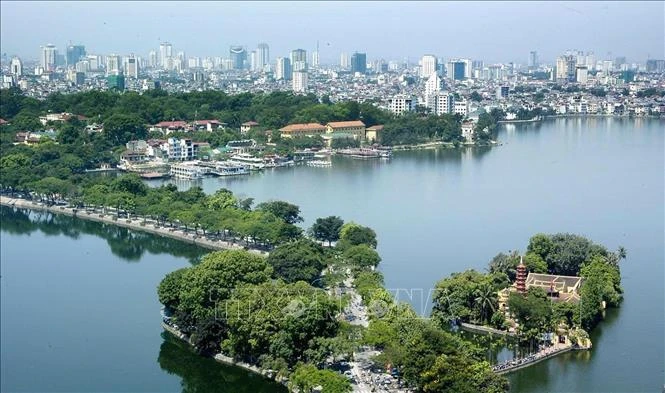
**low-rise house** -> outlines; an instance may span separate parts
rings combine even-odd
[[[365,139],[371,143],[376,143],[381,141],[381,137],[384,127],[383,125],[376,125],[366,128],[365,137]]]
[[[62,113],[49,113],[44,116],[40,116],[39,119],[42,125],[46,125],[49,122],[64,122],[68,120],[73,117],[77,117],[81,121],[87,120],[87,117],[80,115],[75,115],[71,113],[64,112]]]
[[[249,122],[242,123],[240,128],[241,134],[245,135],[245,134],[249,133],[252,129],[259,127],[259,123],[254,121],[247,121]]]
[[[173,161],[185,161],[194,159],[197,155],[198,151],[195,151],[195,146],[191,139],[168,138],[164,144],[162,144],[161,148],[166,154],[167,159]]]
[[[163,121],[151,126],[150,131],[157,131],[167,135],[173,132],[186,131],[189,129],[187,122],[183,121]]]
[[[192,128],[196,131],[205,131],[212,132],[217,130],[223,128],[222,123],[217,120],[197,120],[192,123]]]
[[[15,136],[15,144],[21,144],[32,145],[37,144],[41,142],[46,139],[54,141],[56,140],[57,134],[53,129],[48,130],[32,132],[29,131],[17,132]]]

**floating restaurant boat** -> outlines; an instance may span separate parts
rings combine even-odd
[[[244,165],[248,166],[250,170],[261,170],[265,168],[266,164],[262,158],[255,157],[250,154],[246,153],[240,153],[232,156],[229,161],[233,163]]]
[[[247,166],[244,165],[226,161],[222,161],[215,164],[214,168],[209,169],[210,174],[218,176],[228,176],[247,175],[250,173]]]
[[[180,179],[194,180],[203,178],[207,174],[210,169],[203,167],[191,162],[181,163],[171,165],[170,172],[170,176]]]

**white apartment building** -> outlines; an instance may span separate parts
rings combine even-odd
[[[441,91],[436,95],[435,106],[435,113],[440,116],[440,115],[445,114],[452,113],[454,110],[455,99],[453,94],[447,92]]]
[[[415,107],[417,100],[410,96],[402,95],[397,95],[389,100],[389,107],[392,112],[399,115],[407,111],[412,111]]]
[[[308,75],[306,71],[294,71],[293,73],[292,88],[294,92],[299,93],[303,93],[307,91],[308,79]]]
[[[420,72],[421,70],[420,76],[423,78],[431,78],[431,75],[437,72],[438,65],[438,61],[435,55],[424,55],[421,59],[421,65]]]
[[[467,100],[463,99],[459,101],[454,101],[453,108],[454,106],[454,113],[462,115],[463,117],[467,117],[467,116],[469,112],[469,104]]]
[[[192,160],[196,155],[194,149],[194,145],[191,139],[168,138],[166,142],[161,145],[161,149],[165,152],[169,160],[177,161],[181,161]]]

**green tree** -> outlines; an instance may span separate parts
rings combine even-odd
[[[310,364],[300,364],[295,370],[291,377],[290,384],[291,388],[303,393],[308,393],[313,392],[315,388],[320,388],[322,393],[346,393],[352,391],[352,387],[348,379],[341,375],[330,370],[320,370]]]
[[[107,139],[115,145],[122,145],[131,140],[136,139],[145,139],[147,132],[142,119],[135,115],[117,114],[112,115],[104,120],[104,134]]]
[[[306,281],[304,282],[311,283],[319,277],[323,268],[325,267],[323,250],[321,246],[307,239],[302,239],[295,242],[287,243],[280,246],[271,252],[267,260],[269,264],[273,267],[275,276],[282,279],[287,282]]]
[[[373,248],[377,248],[377,240],[375,231],[368,227],[365,227],[352,222],[350,222],[343,225],[340,230],[340,242],[345,246],[354,246],[362,244],[365,244]]]
[[[321,241],[327,241],[330,246],[333,241],[339,240],[340,230],[344,223],[342,219],[336,216],[330,216],[323,218],[317,218],[317,219],[311,228],[311,232],[314,238]]]
[[[365,244],[361,244],[352,246],[345,250],[343,254],[343,257],[347,262],[356,267],[363,268],[372,268],[377,266],[381,260],[380,256],[376,251]]]
[[[274,215],[288,224],[294,224],[304,221],[300,213],[300,209],[297,205],[291,204],[287,202],[281,201],[272,201],[268,202],[261,203],[257,205],[256,209],[272,213]]]

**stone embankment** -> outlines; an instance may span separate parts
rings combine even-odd
[[[168,227],[162,227],[152,220],[118,218],[109,213],[105,214],[72,208],[68,206],[48,206],[42,203],[19,198],[12,198],[5,196],[0,196],[0,205],[38,211],[45,211],[57,214],[62,214],[86,220],[100,222],[130,229],[150,233],[159,236],[166,237],[214,250],[230,250],[245,249],[242,245],[221,240],[215,240],[207,238],[203,236]],[[268,255],[267,252],[251,249],[247,251],[261,255]]]

